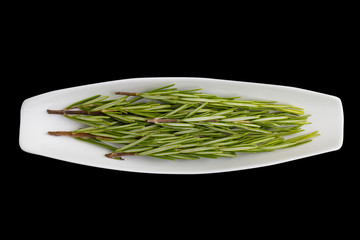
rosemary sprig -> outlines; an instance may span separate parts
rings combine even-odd
[[[221,97],[211,94],[198,92],[202,89],[179,90],[173,84],[142,93],[124,92],[119,90],[116,94],[125,96],[115,99],[108,100],[109,96],[96,95],[76,102],[61,110],[46,110],[50,114],[60,114],[72,120],[80,122],[86,126],[74,131],[49,131],[48,135],[59,136],[67,136],[112,150],[106,157],[119,159],[123,156],[139,155],[155,157],[172,160],[181,159],[197,159],[201,157],[213,158],[224,157],[235,157],[237,152],[264,152],[301,145],[310,142],[314,137],[319,136],[318,131],[289,138],[284,136],[289,136],[303,131],[302,126],[311,123],[307,121],[310,115],[304,115],[304,109],[292,105],[282,104],[272,101],[241,100],[237,97]],[[142,99],[148,99],[148,101],[138,101]]]

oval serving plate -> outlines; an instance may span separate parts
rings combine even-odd
[[[75,87],[45,93],[25,100],[21,109],[21,121],[19,142],[22,149],[27,152],[70,162],[103,168],[135,172],[173,174],[199,174],[232,171],[272,165],[340,149],[343,141],[343,112],[341,100],[337,97],[316,92],[292,87],[244,82],[203,78],[183,77],[162,77],[160,78],[138,78],[113,81]],[[240,96],[244,99],[261,100],[274,100],[280,103],[289,104],[304,108],[307,114],[311,114],[309,121],[313,123],[303,126],[306,133],[318,130],[322,134],[310,143],[291,148],[280,149],[272,152],[254,153],[238,153],[238,157],[213,159],[203,158],[196,160],[182,160],[172,161],[141,156],[127,156],[124,161],[108,158],[104,156],[109,150],[73,139],[69,137],[57,137],[49,136],[46,132],[59,130],[70,131],[78,129],[81,125],[62,116],[47,114],[46,109],[61,109],[74,102],[97,94],[108,95],[115,98],[119,96],[113,93],[117,91],[138,92],[144,92],[173,83],[175,83],[178,89],[188,89],[203,88],[203,92],[224,96]]]

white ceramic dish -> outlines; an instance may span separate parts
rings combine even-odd
[[[244,82],[190,77],[162,77],[160,78],[142,78],[119,80],[75,87],[45,93],[28,99],[24,101],[21,110],[21,121],[19,142],[22,149],[27,152],[70,162],[104,168],[136,172],[174,174],[197,174],[222,172],[246,169],[276,164],[332,151],[337,150],[342,146],[343,138],[343,112],[341,100],[337,97],[302,89],[275,85]],[[203,92],[215,94],[222,96],[241,96],[245,99],[264,100],[275,100],[281,103],[290,104],[304,108],[307,114],[313,115],[308,120],[313,123],[305,126],[306,132],[318,130],[322,136],[316,138],[310,143],[291,148],[262,153],[240,153],[234,158],[227,158],[171,161],[141,156],[129,156],[123,161],[108,158],[104,156],[109,150],[73,139],[69,137],[56,137],[47,135],[47,131],[65,130],[69,131],[79,129],[81,125],[62,116],[47,114],[46,109],[61,109],[74,102],[98,94],[109,95],[115,98],[114,91],[143,92],[166,85],[174,82],[179,89],[186,89],[203,88]]]

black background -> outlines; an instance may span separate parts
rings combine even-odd
[[[286,20],[273,16],[269,19],[249,18],[245,21],[236,14],[231,14],[219,21],[219,16],[214,13],[208,16],[187,18],[168,15],[157,18],[150,16],[135,24],[131,19],[117,19],[115,26],[89,19],[63,23],[64,16],[49,22],[38,19],[29,23],[24,21],[14,42],[17,50],[9,61],[16,65],[11,75],[11,80],[23,83],[17,89],[17,109],[18,119],[21,104],[25,99],[48,91],[106,81],[140,77],[204,77],[292,86],[320,92],[340,97],[346,112],[349,101],[349,86],[354,78],[348,74],[355,67],[346,54],[352,54],[349,45],[352,35],[334,16],[325,16],[327,22],[313,13],[310,21],[304,21],[304,17],[288,19],[291,13],[286,16]],[[296,212],[298,205],[309,204],[316,206],[319,212],[326,213],[329,199],[340,197],[347,199],[354,193],[351,188],[354,175],[349,174],[354,159],[347,152],[347,133],[341,150],[268,167],[224,173],[197,175],[165,175],[138,173],[111,170],[79,165],[22,152],[18,144],[13,162],[15,166],[7,170],[17,182],[14,191],[26,197],[28,204],[58,201],[81,207],[82,203],[99,204],[94,199],[101,199],[101,206],[114,205],[122,208],[136,205],[137,209],[146,210],[163,202],[179,206],[195,205],[203,214],[207,211],[202,203],[207,202],[218,212],[229,210],[236,206],[245,209],[253,203],[259,203],[255,208],[269,209],[271,204],[290,203],[290,212]],[[342,213],[342,208],[334,208],[331,214]],[[221,205],[224,209],[218,208],[217,199],[222,199]],[[19,140],[15,136],[14,143]],[[337,204],[332,199],[331,204]]]

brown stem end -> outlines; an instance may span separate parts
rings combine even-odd
[[[120,92],[115,92],[115,94],[121,95],[134,96],[138,96],[138,93],[128,92],[124,92],[118,91]]]
[[[48,134],[54,136],[66,136],[82,138],[95,138],[105,140],[113,140],[115,139],[107,137],[92,135],[94,134],[84,133],[74,133],[70,131],[49,131]]]
[[[49,114],[51,114],[72,115],[76,114],[81,115],[105,115],[104,113],[96,111],[97,112],[92,112],[81,110],[52,110],[48,109],[47,112]]]
[[[111,158],[118,158],[122,160],[124,160],[120,157],[125,156],[132,156],[137,154],[135,153],[126,153],[116,152],[118,153],[113,153],[105,154],[106,157]]]

